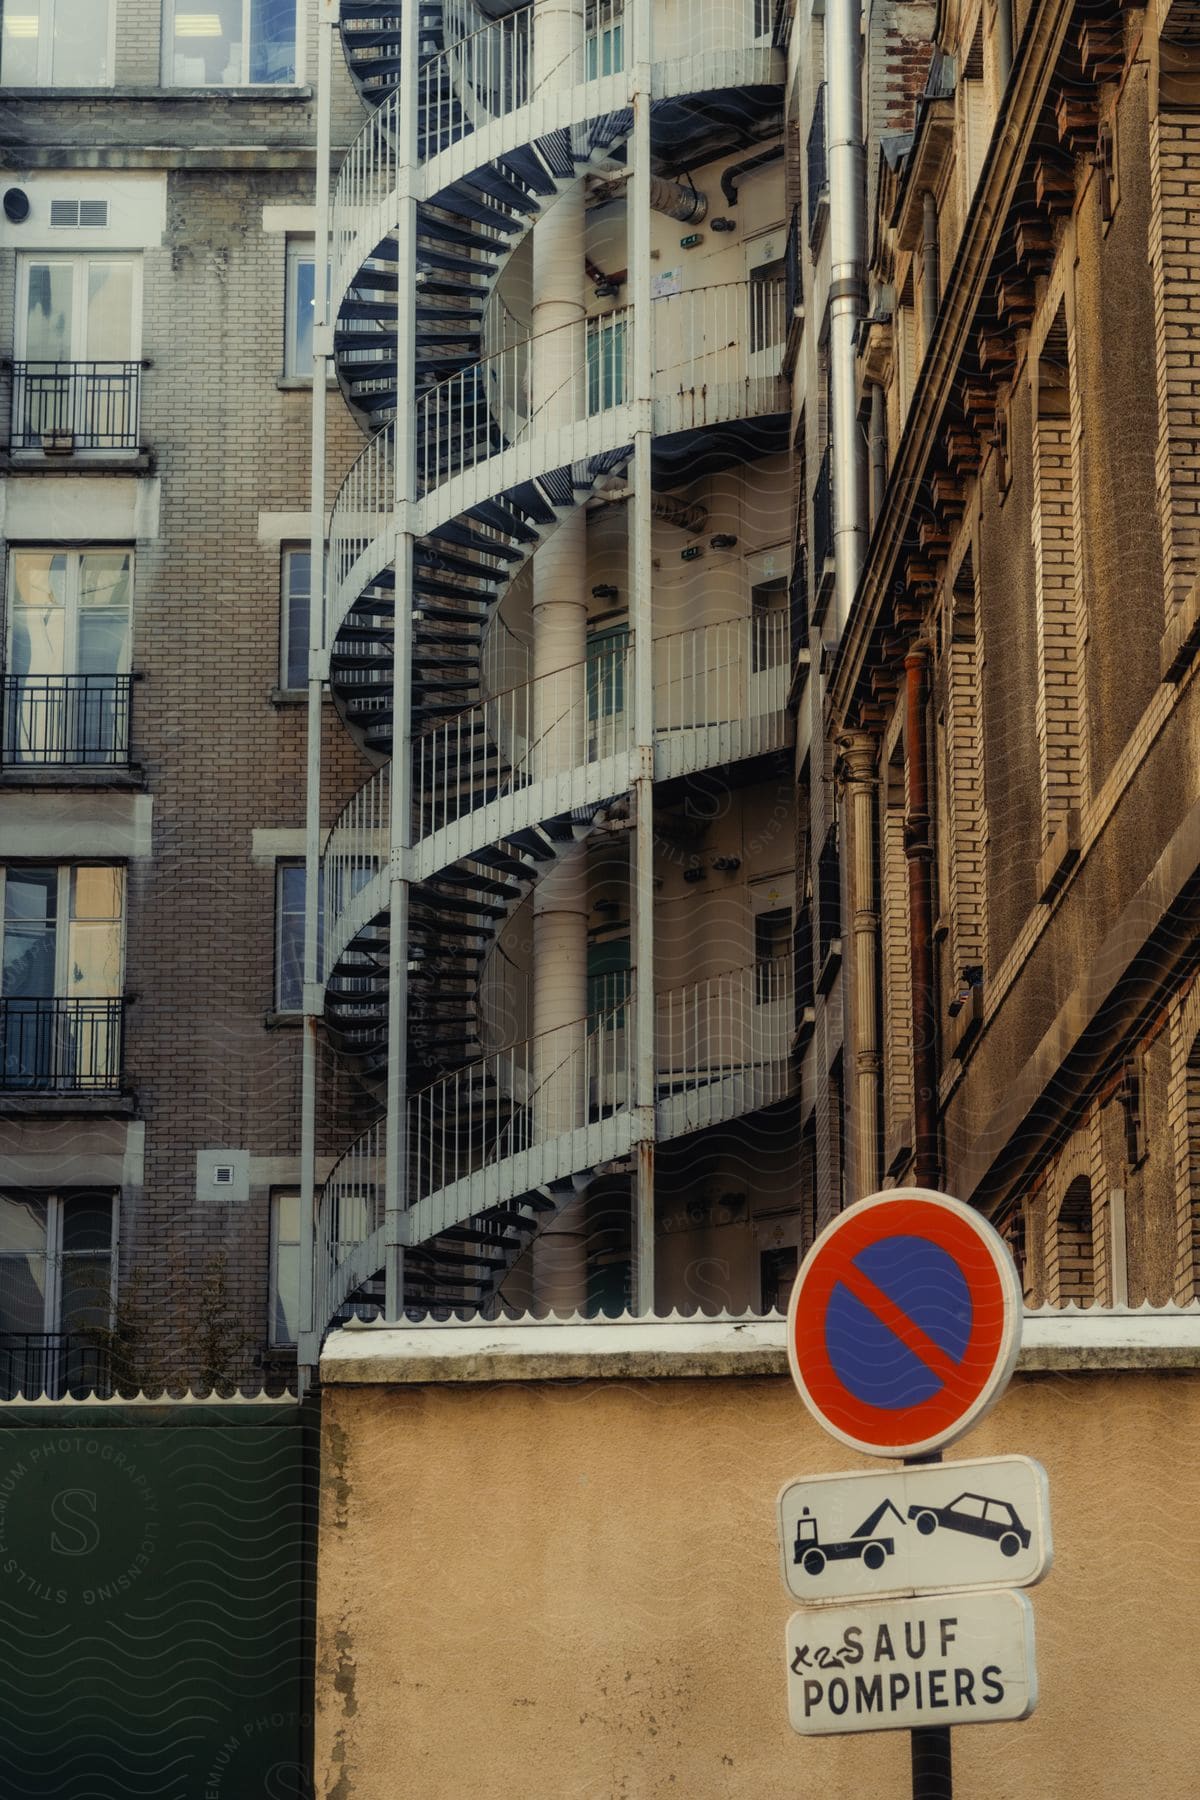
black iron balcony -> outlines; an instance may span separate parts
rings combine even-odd
[[[71,455],[80,451],[137,452],[139,444],[141,361],[13,362],[13,396],[10,447],[13,451],[41,451],[47,455]]]
[[[785,247],[786,314],[789,323],[800,314],[803,304],[803,293],[799,236],[799,207],[793,207]]]
[[[6,675],[0,685],[3,712],[0,730],[0,761],[5,766],[74,766],[127,767],[129,760],[131,687],[130,675]]]
[[[826,85],[822,82],[816,92],[813,116],[807,140],[807,218],[810,246],[814,246],[822,228],[828,209],[829,188],[826,131]]]
[[[110,1357],[106,1346],[85,1335],[52,1332],[30,1333],[0,1333],[0,1401],[21,1397],[32,1399],[44,1395],[54,1400],[65,1396],[82,1397],[92,1393],[108,1398],[111,1392]]]
[[[0,1092],[48,1094],[113,1093],[121,1091],[123,1078],[124,998],[79,998],[15,997],[0,1000]]]
[[[831,447],[827,446],[823,455],[813,493],[813,519],[811,568],[813,579],[819,584],[822,580],[826,566],[833,558],[832,455]]]

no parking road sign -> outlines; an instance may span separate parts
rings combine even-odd
[[[1022,1310],[1020,1287],[1008,1249],[990,1224],[963,1203],[925,1189],[900,1189],[866,1198],[839,1216],[812,1245],[794,1284],[788,1315],[788,1348],[792,1375],[809,1410],[832,1435],[853,1448],[881,1457],[905,1457],[931,1451],[958,1439],[995,1403],[1012,1373],[1019,1347]]]

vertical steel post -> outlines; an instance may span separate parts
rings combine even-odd
[[[638,0],[634,7],[632,39],[633,175],[627,187],[629,288],[633,317],[633,375],[634,433],[633,486],[629,524],[630,613],[634,654],[635,747],[634,918],[634,1142],[635,1272],[633,1310],[638,1314],[652,1314],[655,1302],[655,1047],[653,821],[654,726],[652,572],[652,455],[654,363],[650,259],[652,0]]]
[[[337,16],[335,7],[326,0],[318,17],[317,130],[315,196],[313,380],[311,427],[309,654],[306,739],[305,892],[301,1122],[300,1277],[298,1336],[298,1381],[302,1394],[315,1365],[326,1321],[314,1317],[314,1283],[316,1244],[315,1194],[317,1023],[323,1008],[323,973],[318,958],[321,831],[321,749],[323,688],[327,673],[325,570],[325,447],[328,357],[332,348],[328,314],[326,271],[329,249],[332,35]]]
[[[409,856],[412,832],[411,781],[412,568],[417,487],[415,390],[416,384],[416,206],[420,174],[418,156],[418,7],[406,4],[401,13],[400,56],[401,103],[397,109],[397,303],[396,416],[394,426],[394,495],[395,545],[394,576],[393,745],[390,835],[388,1034],[384,1189],[385,1317],[392,1321],[402,1316],[407,1193],[407,991],[409,927]]]
[[[951,1728],[944,1726],[914,1728],[910,1733],[911,1750],[912,1800],[953,1800]],[[904,1466],[927,1466],[942,1463],[941,1452],[904,1458]]]

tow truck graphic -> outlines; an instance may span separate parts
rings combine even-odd
[[[809,1576],[818,1577],[828,1562],[859,1559],[868,1569],[875,1570],[882,1566],[887,1556],[895,1554],[895,1536],[881,1536],[877,1529],[889,1511],[900,1527],[906,1524],[902,1515],[890,1499],[885,1499],[846,1540],[820,1542],[817,1522],[806,1507],[797,1522],[794,1562],[800,1565]]]

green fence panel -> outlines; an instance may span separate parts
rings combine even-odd
[[[310,1708],[314,1613],[317,1425],[312,1409],[287,1403],[247,1401],[156,1406],[108,1403],[0,1405],[0,1793],[12,1800],[298,1800],[311,1794]]]

